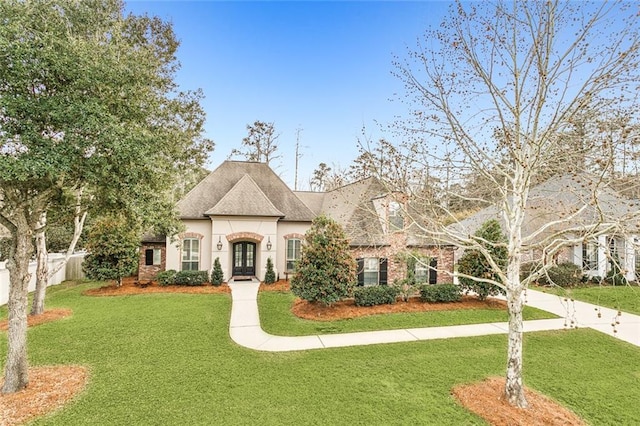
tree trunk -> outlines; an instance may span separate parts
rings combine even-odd
[[[525,397],[523,379],[522,381],[523,361],[523,334],[522,330],[523,324],[522,312],[523,308],[522,293],[519,289],[515,290],[507,288],[507,300],[509,316],[508,346],[507,367],[506,374],[505,395],[509,404],[521,408],[527,408],[528,404]]]
[[[44,303],[47,289],[49,282],[48,253],[47,251],[45,229],[46,223],[46,211],[41,216],[35,238],[36,242],[37,263],[36,278],[36,286],[30,314],[33,315],[38,315],[44,313]]]
[[[25,218],[16,220],[17,231],[14,240],[14,246],[7,263],[7,267],[10,277],[10,284],[8,306],[8,348],[5,369],[5,380],[1,393],[12,393],[24,389],[28,384],[27,334],[28,287],[31,275],[28,270],[29,266],[29,261],[33,253],[32,231]]]

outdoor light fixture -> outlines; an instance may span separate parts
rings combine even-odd
[[[266,245],[267,250],[270,251],[272,247],[272,244],[270,240],[270,235],[268,238],[268,241]]]
[[[217,248],[220,252],[222,250],[223,246],[222,241],[221,243],[221,238],[219,235],[219,240],[217,244]]]

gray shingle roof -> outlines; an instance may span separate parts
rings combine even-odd
[[[282,216],[284,221],[312,221],[315,215],[266,164],[257,162],[225,161],[198,184],[176,205],[182,219],[199,219],[207,216],[209,211],[229,215],[243,215],[247,214],[261,216]],[[253,184],[246,179],[236,190],[232,190],[245,176],[249,177]],[[259,192],[263,195],[258,196],[261,202],[251,199]],[[244,193],[242,188],[246,189],[249,193]]]
[[[251,216],[268,216],[283,217],[284,213],[277,209],[255,182],[248,174],[245,174],[217,204],[204,213],[207,215],[228,215]]]
[[[529,235],[549,223],[576,213],[585,204],[586,208],[569,221],[548,230],[547,235],[552,232],[561,232],[569,227],[590,226],[599,223],[621,221],[636,226],[638,222],[637,214],[640,210],[640,202],[627,199],[594,177],[586,174],[576,175],[565,175],[553,178],[531,189],[526,209],[523,227],[523,235]],[[473,234],[485,222],[490,219],[497,219],[504,228],[504,222],[501,208],[495,205],[486,208],[452,226],[457,230],[466,234]]]

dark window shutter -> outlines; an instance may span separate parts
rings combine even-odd
[[[363,286],[364,284],[364,259],[362,258],[358,258],[356,259],[357,263],[357,272],[358,286]]]
[[[153,265],[154,252],[153,249],[146,249],[145,252],[145,265],[150,266],[148,265]]]
[[[387,258],[380,258],[379,261],[379,284],[382,285],[387,285],[388,278],[387,267],[388,263]]]
[[[430,260],[429,269],[429,276],[428,280],[429,284],[436,284],[437,282],[437,258],[433,258]]]

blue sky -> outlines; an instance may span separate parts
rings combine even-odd
[[[332,2],[301,1],[296,2],[140,1],[126,1],[126,10],[138,14],[147,13],[171,21],[181,45],[177,54],[182,66],[176,78],[182,89],[202,88],[206,97],[203,106],[207,114],[206,135],[215,141],[216,147],[210,157],[208,167],[213,168],[228,157],[232,149],[241,147],[241,140],[246,134],[246,125],[257,120],[273,122],[280,135],[279,150],[282,157],[272,165],[287,184],[293,188],[296,130],[300,127],[301,156],[298,177],[298,189],[307,189],[312,171],[322,162],[348,166],[357,155],[357,141],[364,125],[368,136],[374,140],[384,136],[383,128],[396,116],[406,113],[403,104],[395,99],[403,90],[401,82],[392,75],[394,54],[405,58],[407,50],[428,27],[438,25],[447,11],[448,1],[421,2]]]

